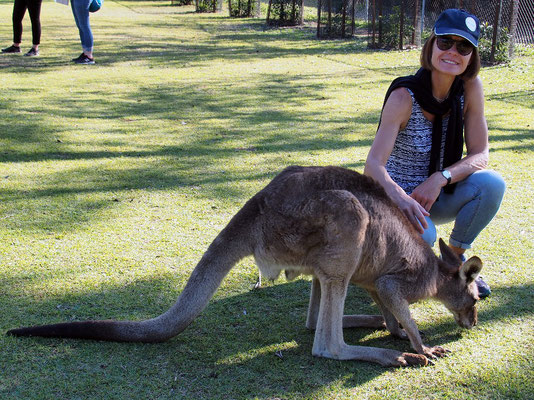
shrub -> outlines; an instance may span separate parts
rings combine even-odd
[[[182,6],[188,5],[192,5],[193,4],[193,0],[172,0],[171,3],[171,5]]]
[[[401,18],[401,11],[400,6],[394,6],[391,14],[382,18],[382,46],[389,49],[398,48],[400,43],[399,39],[401,26],[400,22]],[[403,43],[410,43],[414,29],[413,25],[408,23],[408,18],[405,18],[404,25]]]
[[[495,49],[494,60],[491,60],[492,43],[493,39],[494,30],[493,26],[486,22],[482,22],[480,27],[479,48],[480,57],[483,62],[488,63],[492,62],[496,64],[506,63],[510,61],[509,49],[511,37],[509,33],[508,28],[504,27],[500,28],[497,37],[497,41]]]

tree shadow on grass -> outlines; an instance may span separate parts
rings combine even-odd
[[[534,90],[523,90],[519,91],[500,93],[487,96],[486,101],[500,101],[518,106],[527,108],[534,109]]]
[[[166,65],[170,67],[178,68],[186,66],[190,68],[197,68],[209,66],[212,62],[234,62],[238,60],[243,63],[263,62],[286,57],[294,57],[323,56],[325,51],[324,47],[318,46],[309,46],[301,47],[297,45],[291,47],[286,44],[286,39],[274,34],[259,33],[251,35],[250,41],[245,44],[238,40],[241,35],[227,35],[228,38],[221,42],[219,38],[214,38],[209,41],[203,41],[185,44],[168,43],[156,44],[136,44],[135,40],[119,49],[106,48],[99,50],[99,62],[105,65],[111,65],[117,62],[134,61],[145,61],[153,65]],[[347,50],[348,44],[337,49],[328,49],[328,55],[345,54],[349,51],[355,54],[362,53],[368,50]],[[254,42],[256,36],[262,36],[260,41]],[[278,41],[284,41],[284,46],[276,45]],[[233,37],[236,43],[232,42],[229,37]]]
[[[286,156],[303,152],[343,149],[370,145],[372,138],[358,139],[344,137],[338,132],[363,130],[357,126],[373,123],[376,118],[375,113],[363,113],[349,120],[329,118],[326,109],[323,113],[301,110],[300,105],[311,98],[318,102],[329,101],[321,94],[324,87],[320,80],[311,80],[306,77],[293,78],[265,75],[253,82],[219,83],[205,87],[189,83],[180,83],[163,87],[142,87],[133,93],[101,98],[72,95],[69,107],[61,107],[63,99],[51,97],[43,109],[43,114],[53,109],[59,123],[53,128],[48,127],[41,114],[37,114],[23,124],[12,124],[18,118],[17,112],[27,112],[6,104],[8,113],[13,112],[13,116],[0,123],[0,138],[9,144],[0,154],[0,161],[6,163],[65,161],[67,167],[42,175],[36,187],[5,188],[0,193],[5,205],[17,209],[16,203],[49,198],[53,206],[57,200],[58,208],[50,207],[32,222],[33,226],[45,225],[50,229],[65,229],[73,221],[64,216],[64,200],[80,194],[104,195],[107,199],[98,198],[92,207],[91,200],[68,202],[69,208],[78,206],[76,221],[88,221],[96,215],[94,210],[113,206],[117,195],[132,190],[165,190],[202,185],[202,196],[207,198],[230,197],[241,198],[244,194],[231,187],[234,183],[258,181],[257,191],[263,188],[264,180],[275,175],[279,170],[251,173],[249,166],[235,169],[231,174],[225,173],[225,165],[238,165],[240,160],[249,155],[261,157],[279,154]],[[106,141],[99,135],[91,150],[86,150],[89,142],[63,138],[62,131],[69,129],[69,121],[75,120],[81,115],[91,115],[91,121],[109,121],[113,126],[106,133]],[[167,123],[171,130],[163,133],[156,138],[142,136],[145,132],[137,132],[135,118],[148,119]],[[329,119],[328,124],[339,128],[335,135],[320,130],[314,122]],[[85,160],[99,163],[71,166],[68,162]],[[135,117],[130,121],[122,121],[119,128],[113,121],[124,119],[126,115]],[[142,135],[134,141],[131,140],[131,134]],[[295,126],[303,127],[295,136]],[[250,103],[261,105],[250,110]],[[17,221],[18,228],[23,227],[23,222]],[[294,163],[288,158],[286,166]],[[114,160],[122,163],[118,168]]]
[[[492,135],[490,138],[490,142],[495,145],[491,146],[491,151],[495,152],[510,151],[515,152],[534,151],[534,129],[520,129],[506,128],[506,132],[512,132],[514,133],[503,135]]]
[[[127,36],[127,40],[117,40],[117,30],[99,25],[97,20],[94,24],[93,29],[101,42],[95,50],[98,64],[92,67],[98,69],[99,65],[109,66],[118,63],[145,61],[155,65],[164,65],[178,67],[185,65],[199,67],[216,60],[264,61],[279,57],[319,55],[324,52],[324,46],[315,40],[314,32],[296,28],[283,30],[267,29],[261,20],[238,21],[217,16],[197,14],[190,15],[178,13],[174,19],[160,18],[156,15],[147,14],[145,21],[136,21],[131,25],[124,25],[123,35]],[[71,64],[69,59],[51,54],[35,60],[29,60],[25,57],[0,57],[0,68],[7,72],[26,73],[33,73],[37,70],[53,70],[63,68]],[[356,38],[350,41],[337,41],[335,46],[329,46],[329,54],[346,54],[348,47],[352,53],[370,52],[365,48],[365,39]],[[183,31],[205,33],[210,36],[192,40],[181,37],[178,33]],[[78,51],[79,44],[74,38],[65,42],[65,47],[72,47],[74,52]],[[48,27],[49,31],[60,31],[65,28],[52,22]],[[152,34],[147,37],[147,28]],[[128,6],[130,10],[136,11]]]
[[[315,127],[301,132],[298,136],[294,135],[294,126],[304,126],[325,117],[329,124],[344,124],[349,130],[356,129],[358,125],[375,124],[377,119],[377,113],[362,113],[349,120],[337,120],[329,116],[329,109],[322,112],[301,110],[301,103],[311,101],[323,102],[329,100],[323,95],[324,87],[321,76],[300,76],[296,78],[276,75],[263,74],[252,81],[245,81],[212,83],[207,87],[200,85],[181,82],[162,87],[140,87],[136,92],[103,98],[87,98],[91,91],[70,95],[70,107],[62,107],[63,98],[48,99],[48,108],[42,109],[43,114],[53,109],[58,119],[67,121],[89,114],[93,120],[120,120],[128,116],[169,122],[178,125],[171,134],[179,140],[183,138],[179,122],[190,123],[203,134],[189,135],[190,141],[178,146],[147,144],[148,149],[121,152],[105,151],[86,152],[60,151],[61,157],[54,151],[49,155],[50,159],[79,159],[98,158],[105,155],[135,157],[177,154],[181,159],[185,154],[206,155],[229,157],[236,148],[224,146],[236,138],[241,142],[246,141],[258,151],[266,153],[289,152],[313,148],[341,148],[370,145],[371,139],[356,142],[340,138],[336,135],[320,136],[322,129]],[[40,143],[47,139],[58,149],[65,146],[58,145],[56,139],[62,128],[54,130],[39,124],[39,116],[29,125],[13,126],[12,121],[3,122],[0,126],[2,139],[7,139],[15,143]],[[48,159],[46,151],[29,153],[5,152],[0,155],[3,162],[42,161]],[[119,130],[114,140],[116,146],[128,147],[131,138]],[[18,110],[13,105],[6,104],[7,111],[15,115]],[[256,111],[250,111],[253,104]],[[135,125],[135,119],[129,122]]]
[[[491,151],[513,151],[517,152],[526,151],[534,151],[534,130],[528,123],[525,127],[515,126],[502,126],[501,121],[495,121],[496,117],[489,117],[488,122],[490,134]],[[499,130],[507,133],[504,134],[492,134],[492,130]]]

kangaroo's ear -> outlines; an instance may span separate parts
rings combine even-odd
[[[446,263],[454,266],[458,268],[462,263],[462,261],[454,251],[447,245],[446,245],[444,241],[440,238],[439,241],[439,246],[441,254],[441,259]]]
[[[460,268],[460,276],[462,280],[469,284],[475,280],[478,276],[482,268],[482,262],[479,257],[473,256],[463,264]]]

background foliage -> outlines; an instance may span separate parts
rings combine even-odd
[[[0,333],[17,326],[91,318],[143,319],[157,315],[173,303],[205,248],[240,206],[287,165],[339,165],[361,171],[375,131],[384,94],[393,77],[413,72],[418,67],[418,51],[367,51],[365,38],[342,41],[316,41],[314,28],[265,29],[263,21],[194,13],[194,7],[170,7],[168,2],[107,1],[102,10],[91,17],[95,38],[95,66],[80,66],[69,63],[81,50],[70,8],[52,2],[43,3],[41,58],[0,55]],[[0,334],[0,399],[310,399],[524,399],[534,397],[533,360],[533,284],[531,270],[534,234],[533,191],[534,51],[525,47],[509,65],[484,68],[481,73],[486,93],[486,112],[491,135],[491,167],[503,175],[509,187],[500,213],[476,243],[474,251],[485,261],[485,279],[492,285],[493,295],[479,306],[479,325],[471,331],[461,331],[443,306],[428,301],[411,307],[428,344],[442,344],[454,352],[432,367],[416,369],[385,369],[371,364],[318,359],[311,356],[312,334],[304,328],[309,283],[306,278],[289,283],[282,279],[251,292],[258,273],[251,259],[242,260],[229,275],[206,310],[184,333],[167,343],[154,345],[11,338]],[[385,331],[347,330],[345,334],[348,343],[409,350],[408,343],[392,339]],[[347,313],[375,313],[377,308],[362,291],[351,288],[347,303]],[[0,0],[0,20],[10,21],[12,1]],[[0,24],[0,39],[7,47],[11,39],[11,23]],[[23,49],[30,48],[29,21],[26,17]],[[444,237],[451,226],[442,226],[439,234]]]

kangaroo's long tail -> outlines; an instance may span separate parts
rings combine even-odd
[[[107,320],[71,322],[21,328],[8,331],[7,334],[18,336],[34,336],[85,339],[126,342],[162,342],[176,335],[185,329],[206,306],[226,275],[239,260],[253,252],[252,233],[257,213],[257,205],[253,198],[237,213],[211,244],[194,270],[183,291],[173,306],[167,311],[156,318],[140,321],[123,321]]]

